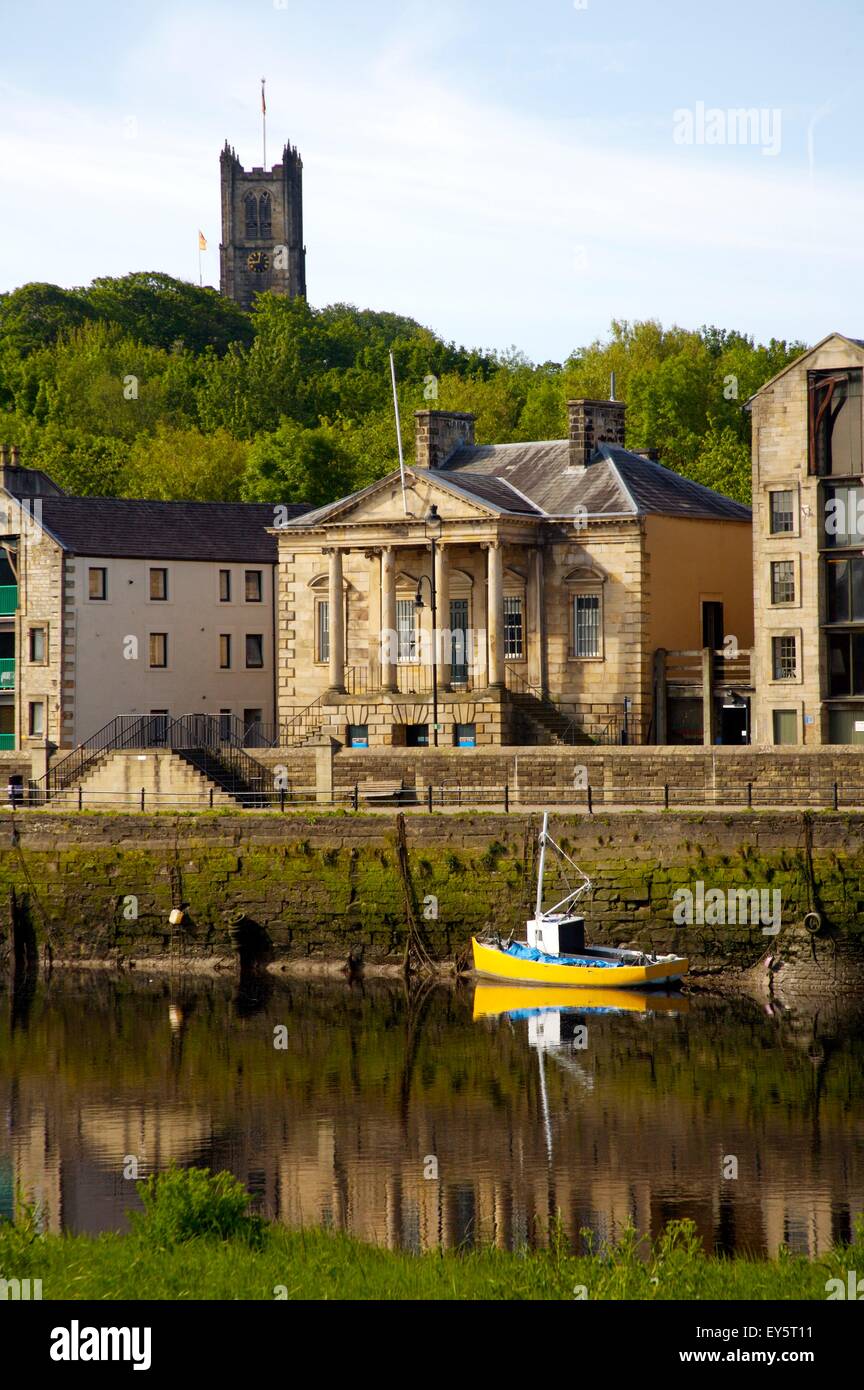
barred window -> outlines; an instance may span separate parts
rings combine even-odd
[[[797,672],[796,640],[794,636],[781,636],[772,638],[772,657],[773,679],[778,681],[796,679]]]
[[[599,594],[581,594],[574,597],[573,655],[577,658],[599,657],[601,653],[601,602]]]
[[[414,599],[397,600],[398,662],[404,664],[414,664],[417,660],[416,606]]]
[[[776,561],[771,563],[771,604],[793,603],[795,599],[795,566],[792,560]]]
[[[777,534],[790,533],[794,531],[794,494],[791,489],[777,490],[770,493],[770,528],[771,534]]]
[[[319,600],[317,604],[317,659],[319,663],[329,662],[330,646],[329,600]]]
[[[521,596],[504,596],[504,651],[505,659],[523,659],[523,602]]]

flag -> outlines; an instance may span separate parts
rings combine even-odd
[[[207,242],[205,237],[203,233],[199,229],[198,239],[199,251],[207,251]]]
[[[265,79],[262,79],[261,87],[262,115],[266,115],[265,81]]]

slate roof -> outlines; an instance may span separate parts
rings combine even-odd
[[[272,564],[278,561],[278,540],[267,531],[274,526],[275,508],[270,504],[215,503],[116,499],[97,497],[47,496],[40,498],[42,525],[67,551],[79,556],[241,562]],[[304,504],[295,504],[285,509],[291,520],[310,510]]]
[[[587,468],[571,469],[568,441],[466,447],[455,452],[436,476],[455,476],[463,487],[468,479],[481,474],[512,485],[546,516],[571,516],[583,506],[588,515],[657,515],[748,521],[752,518],[750,509],[653,461],[622,448],[604,445],[595,455]]]
[[[656,515],[749,522],[752,517],[751,509],[679,474],[657,462],[619,447],[602,445],[587,468],[571,468],[568,440],[531,443],[462,447],[451,456],[442,468],[431,470],[409,467],[409,472],[478,501],[501,515],[561,519],[577,515],[618,517]],[[326,524],[349,511],[381,485],[376,482],[356,494],[300,516],[290,525],[303,530]]]

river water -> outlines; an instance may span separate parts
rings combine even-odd
[[[745,998],[588,995],[574,998],[490,987],[436,985],[408,996],[400,983],[300,981],[268,976],[257,982],[57,972],[28,989],[0,985],[0,1215],[10,1215],[16,1190],[39,1203],[45,1228],[83,1233],[125,1228],[128,1210],[138,1204],[133,1178],[174,1163],[231,1169],[246,1184],[262,1213],[293,1226],[332,1226],[380,1244],[417,1251],[445,1246],[542,1244],[555,1212],[578,1247],[585,1227],[607,1240],[629,1223],[654,1235],[673,1217],[693,1218],[708,1248],[775,1254],[781,1244],[813,1256],[849,1235],[853,1216],[864,1208],[864,1001],[813,1000],[792,1013]]]

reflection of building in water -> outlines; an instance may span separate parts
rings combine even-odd
[[[493,1244],[503,1249],[542,1242],[551,1216],[560,1211],[571,1240],[586,1226],[610,1241],[628,1224],[656,1235],[671,1218],[692,1217],[706,1247],[775,1255],[784,1243],[794,1252],[816,1257],[851,1234],[852,1213],[864,1209],[864,1162],[853,1161],[848,1144],[817,1156],[784,1150],[782,1138],[756,1143],[730,1126],[730,1145],[739,1155],[739,1180],[722,1180],[718,1144],[675,1105],[659,1102],[652,1119],[646,1110],[641,1153],[626,1146],[635,1118],[630,1114],[626,1133],[608,1106],[579,1117],[557,1118],[553,1161],[550,1167],[540,1126],[492,1126],[486,1112],[463,1113],[457,1126],[448,1114],[430,1109],[413,1114],[403,1137],[391,1113],[372,1114],[368,1104],[322,1119],[274,1114],[272,1108],[247,1114],[242,1125],[227,1123],[217,1107],[183,1106],[180,1102],[114,1105],[86,1102],[57,1118],[38,1099],[19,1096],[10,1135],[11,1187],[43,1208],[45,1229],[82,1231],[121,1227],[134,1187],[122,1175],[127,1155],[138,1155],[145,1173],[174,1163],[233,1169],[259,1201],[261,1209],[289,1226],[332,1227],[370,1242],[415,1251]],[[439,1179],[427,1179],[430,1158],[437,1158]]]
[[[0,1076],[0,1195],[15,1188],[42,1205],[49,1230],[122,1229],[134,1186],[122,1177],[125,1158],[136,1154],[145,1172],[174,1163],[232,1169],[259,1201],[262,1211],[291,1226],[331,1226],[372,1242],[418,1251],[478,1244],[511,1248],[540,1241],[558,1210],[572,1240],[586,1226],[610,1240],[628,1223],[656,1235],[670,1219],[691,1216],[708,1248],[776,1254],[782,1244],[815,1257],[850,1234],[851,1214],[864,1209],[864,1116],[802,1095],[802,1117],[777,1106],[753,1115],[735,1091],[707,1087],[705,1056],[719,1056],[720,1034],[692,1032],[686,1049],[669,1053],[685,1078],[678,1088],[651,1079],[663,1037],[644,1028],[592,1023],[590,1048],[561,1059],[548,1052],[546,1070],[553,1155],[548,1154],[536,1057],[526,1055],[527,1027],[523,1019],[510,1031],[466,1033],[454,1050],[459,1068],[422,1051],[406,1108],[384,1066],[361,1073],[356,1088],[319,1086],[299,1049],[296,1076],[286,1072],[282,1056],[256,1078],[234,1040],[225,1044],[218,1064],[190,1070],[200,1051],[189,1047],[180,1076],[172,1069],[166,1048],[147,1083],[102,1072],[88,1057],[76,1081],[66,1081],[59,1050],[34,1074],[22,1066]],[[454,1082],[463,1059],[478,1069],[469,1086]],[[738,1157],[738,1180],[723,1180],[723,1156]],[[301,1044],[317,1059],[318,1039]],[[499,1079],[513,1076],[513,1086],[495,1088]],[[808,1124],[818,1114],[818,1143]]]

